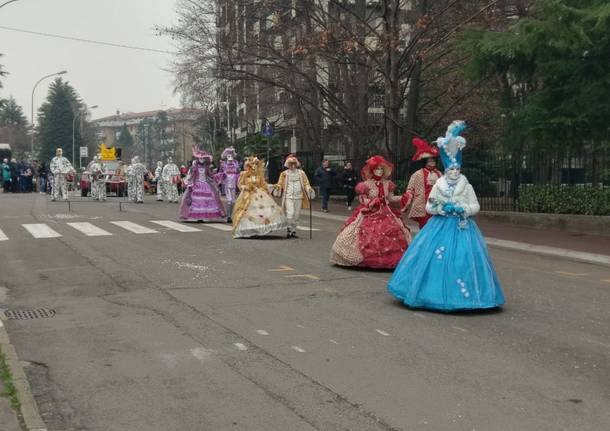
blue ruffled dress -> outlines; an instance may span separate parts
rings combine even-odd
[[[434,215],[414,239],[396,268],[388,284],[388,291],[411,308],[424,308],[448,312],[452,311],[494,308],[503,305],[505,301],[497,276],[483,237],[474,220],[470,219],[463,220],[457,216],[448,216]]]

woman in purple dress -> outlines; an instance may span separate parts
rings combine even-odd
[[[195,158],[186,178],[186,190],[183,196],[180,207],[180,219],[187,221],[226,221],[226,213],[219,194],[218,187],[211,168],[212,156],[199,148],[193,147],[193,155]]]

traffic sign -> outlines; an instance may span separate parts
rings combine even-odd
[[[261,131],[261,134],[266,137],[271,137],[273,134],[273,128],[271,124],[267,121],[263,124]]]
[[[88,158],[88,147],[80,147],[80,158]]]

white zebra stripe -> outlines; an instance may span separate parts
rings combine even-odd
[[[112,221],[111,223],[124,229],[131,232],[138,234],[147,234],[158,233],[158,231],[145,227],[129,221]]]
[[[180,232],[200,232],[201,230],[191,226],[173,221],[167,220],[152,220],[151,222],[164,227]]]
[[[104,230],[90,223],[86,222],[75,222],[71,223],[67,223],[67,225],[90,237],[105,236],[110,236],[113,234]]]
[[[57,238],[63,236],[45,224],[24,224],[22,225],[35,239],[53,238]]]

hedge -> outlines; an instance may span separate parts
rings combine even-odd
[[[519,196],[518,203],[520,212],[564,214],[599,215],[610,215],[610,187],[600,187],[565,185],[560,186],[540,185],[533,185],[529,184],[519,186]]]

